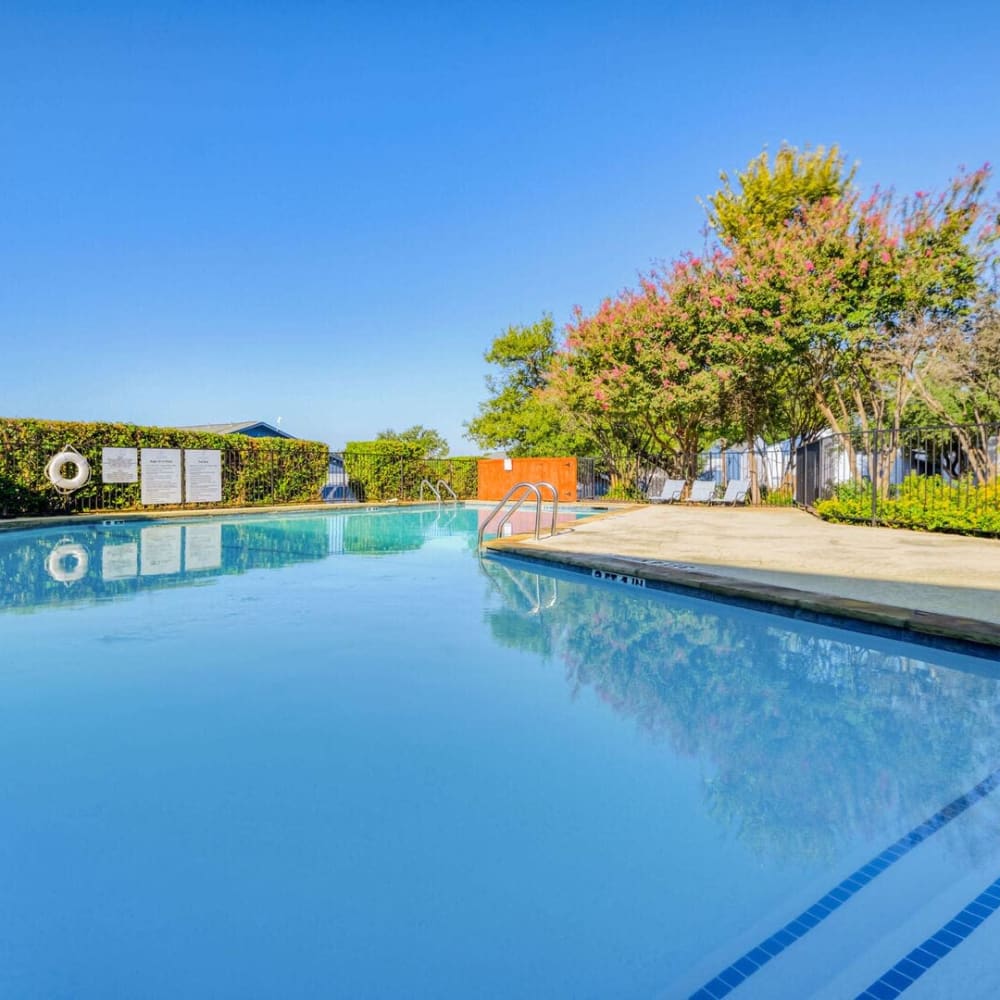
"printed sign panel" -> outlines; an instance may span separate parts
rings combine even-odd
[[[219,503],[222,498],[221,469],[221,451],[188,449],[184,454],[185,476],[185,496],[188,503],[200,502]]]
[[[182,528],[178,526],[157,526],[142,529],[140,533],[140,571],[143,576],[181,573],[181,538]]]
[[[178,504],[182,503],[181,480],[181,451],[177,449],[141,449],[141,503],[145,505],[162,504]]]
[[[102,449],[102,483],[134,483],[138,481],[138,450],[134,448],[111,448],[107,447]]]
[[[220,568],[222,561],[222,524],[206,524],[204,525],[188,525],[185,529],[184,563],[186,572]]]

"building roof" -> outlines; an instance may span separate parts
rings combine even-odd
[[[241,421],[243,422],[196,425],[190,425],[177,428],[183,430],[199,431],[220,434],[253,434],[261,437],[265,436],[294,439],[294,436],[287,433],[274,426],[262,421]]]

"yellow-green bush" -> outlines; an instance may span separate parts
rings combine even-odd
[[[1000,537],[1000,486],[997,482],[976,484],[966,480],[947,482],[940,477],[929,477],[912,474],[891,489],[888,496],[877,498],[876,523],[888,526]],[[817,502],[816,510],[824,519],[841,522],[872,522],[872,493],[871,484],[852,484],[838,486],[833,498]]]

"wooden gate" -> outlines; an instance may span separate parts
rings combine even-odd
[[[551,483],[557,490],[560,502],[575,502],[577,498],[577,461],[575,457],[565,458],[540,458],[486,459],[478,461],[478,499],[499,501],[515,483],[526,481],[534,483],[542,481]]]

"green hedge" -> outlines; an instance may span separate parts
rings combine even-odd
[[[1000,536],[1000,484],[995,482],[977,485],[968,481],[946,482],[940,477],[930,477],[911,474],[891,489],[889,495],[878,499],[876,520],[880,525],[926,530],[990,536]],[[837,522],[872,523],[872,489],[870,483],[851,484],[836,486],[834,498],[816,502],[816,510],[824,519]]]
[[[322,443],[278,438],[257,438],[115,423],[92,423],[0,418],[0,517],[84,511],[142,509],[139,484],[101,484],[101,460],[103,447],[220,449],[223,463],[222,506],[231,506],[318,501],[328,473],[328,446]],[[69,444],[87,458],[92,472],[90,483],[67,498],[57,493],[44,474],[48,460]]]
[[[437,486],[438,480],[445,480],[459,499],[474,499],[478,494],[478,459],[474,457],[461,457],[436,459],[424,458],[422,445],[416,442],[387,439],[366,442],[348,442],[344,452],[345,471],[354,495],[365,502],[383,502],[389,500],[413,501],[419,499],[421,483],[425,480]],[[423,500],[434,500],[433,493],[425,487]],[[450,494],[442,490],[442,500],[450,500]]]

